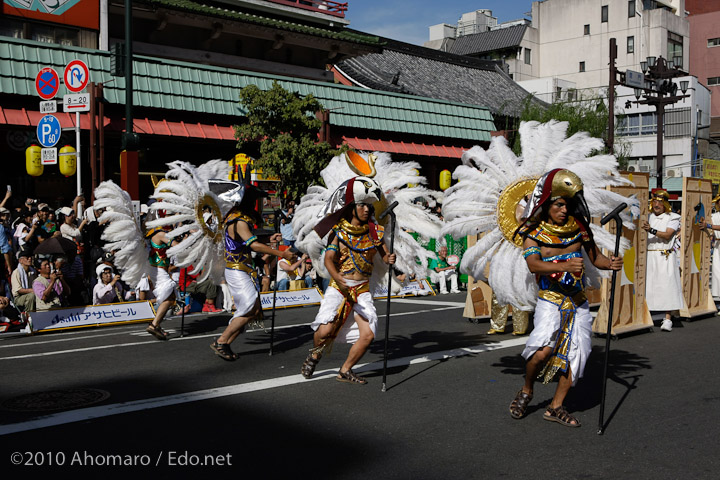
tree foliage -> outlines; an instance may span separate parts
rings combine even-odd
[[[264,175],[278,178],[280,182],[279,191],[287,191],[289,198],[298,198],[305,193],[308,186],[320,182],[320,172],[337,152],[328,142],[318,142],[318,136],[322,123],[314,114],[323,110],[322,104],[311,94],[305,96],[286,90],[277,82],[273,82],[272,88],[265,91],[251,84],[240,91],[240,103],[246,112],[246,122],[234,127],[238,148],[255,159],[254,166],[263,170]]]
[[[553,119],[561,121],[567,121],[569,125],[567,133],[568,137],[580,131],[586,131],[593,137],[603,139],[607,146],[608,136],[608,126],[609,112],[605,100],[599,96],[581,99],[574,101],[558,102],[545,106],[539,102],[533,100],[532,94],[525,101],[524,108],[520,118],[521,121],[532,121],[547,122]],[[619,159],[620,169],[626,168],[629,144],[621,138],[616,135],[614,145],[615,156]],[[517,135],[513,144],[513,149],[517,154],[520,150],[520,139]],[[597,153],[608,153],[607,147]]]

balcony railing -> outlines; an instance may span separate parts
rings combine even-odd
[[[348,7],[348,2],[340,2],[329,0],[265,0],[274,3],[301,8],[306,10],[318,12],[338,17],[344,18]]]

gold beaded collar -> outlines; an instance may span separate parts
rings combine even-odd
[[[563,225],[555,225],[544,221],[540,222],[540,227],[546,231],[550,233],[559,237],[569,237],[574,235],[579,231],[579,227],[575,220],[573,216],[569,216],[567,222]]]
[[[369,232],[369,228],[368,224],[357,226],[352,225],[351,223],[344,219],[340,219],[342,220],[337,224],[339,228],[352,235],[361,235]]]

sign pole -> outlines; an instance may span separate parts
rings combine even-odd
[[[75,111],[76,119],[76,182],[77,194],[78,196],[82,195],[81,174],[81,141],[80,118],[80,111]],[[79,212],[76,212],[77,218],[82,218],[84,204],[83,206],[80,202],[77,207]]]

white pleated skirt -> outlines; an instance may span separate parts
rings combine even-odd
[[[245,272],[239,270],[226,268],[225,271],[225,277],[226,283],[230,291],[235,305],[236,311],[230,321],[237,317],[246,317],[251,311],[259,297],[259,292],[257,284],[251,276]]]
[[[334,287],[329,286],[326,290],[317,315],[311,326],[312,330],[317,330],[321,325],[331,323],[336,317],[338,310],[345,300],[345,296]],[[367,320],[374,336],[376,335],[378,319],[371,292],[365,292],[358,297],[358,301],[353,307],[353,313],[362,317]],[[351,314],[338,334],[335,341],[340,341],[346,343],[355,343],[359,337],[359,329],[355,315]],[[355,286],[364,282],[345,279],[347,286]]]
[[[521,354],[527,361],[537,351],[545,347],[554,347],[557,339],[561,321],[560,311],[557,305],[542,299],[538,299],[534,315],[534,327],[528,338],[525,348]],[[583,376],[585,365],[592,348],[591,336],[593,319],[590,313],[588,301],[577,308],[575,321],[570,344],[568,355],[572,376],[572,385],[576,384],[578,379]]]

